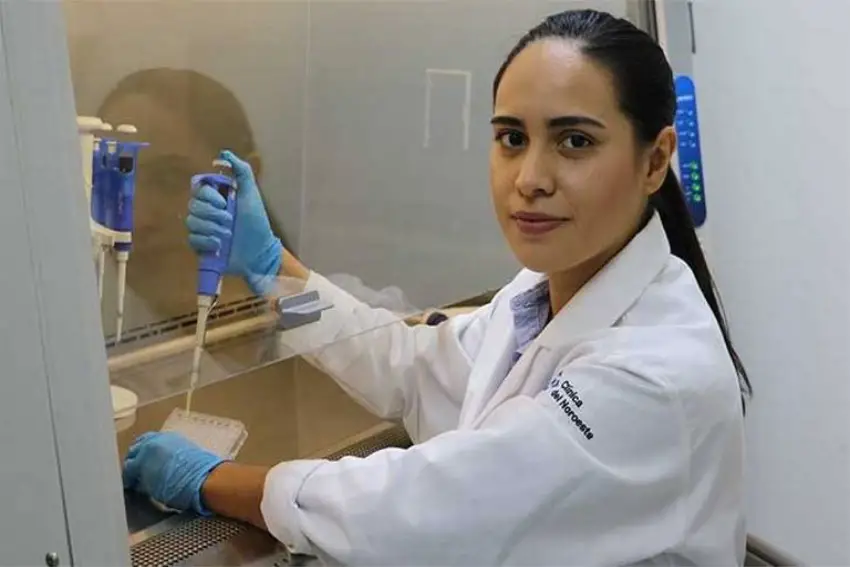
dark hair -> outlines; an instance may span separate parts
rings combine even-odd
[[[493,86],[494,101],[504,73],[516,56],[532,43],[550,38],[576,41],[585,55],[606,68],[611,72],[621,109],[630,120],[640,143],[652,143],[663,129],[674,123],[677,104],[672,70],[663,51],[654,39],[627,20],[594,10],[570,10],[550,16],[523,36],[509,54],[496,75]],[[659,213],[672,253],[686,263],[695,275],[698,284],[720,327],[727,349],[736,369],[744,403],[753,393],[745,367],[732,344],[721,302],[697,237],[694,225],[678,179],[672,169],[668,169],[666,176],[659,190],[651,197],[649,205]]]
[[[253,133],[246,113],[241,103],[231,91],[215,79],[190,69],[177,69],[161,67],[141,70],[124,77],[113,88],[100,106],[101,110],[108,108],[114,103],[129,95],[147,95],[166,107],[182,113],[195,132],[212,148],[229,148],[243,158],[256,151]]]

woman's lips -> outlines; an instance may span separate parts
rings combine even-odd
[[[521,233],[532,236],[537,236],[545,234],[554,230],[570,220],[565,217],[560,217],[538,212],[518,212],[511,215],[512,219],[516,224]]]

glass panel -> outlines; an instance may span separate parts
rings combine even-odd
[[[308,61],[305,208],[301,226],[301,250],[311,266],[323,273],[341,272],[359,275],[371,288],[397,284],[415,306],[444,305],[505,283],[518,268],[507,248],[492,213],[488,180],[488,154],[491,143],[492,78],[517,39],[545,16],[569,8],[597,7],[625,17],[626,1],[564,2],[541,0],[455,1],[395,2],[315,2],[311,4]]]
[[[144,142],[135,164],[134,221],[121,338],[117,341],[118,277],[113,249],[104,263],[102,317],[112,384],[132,390],[143,408],[120,437],[122,444],[141,430],[156,429],[189,388],[195,330],[197,259],[187,244],[186,218],[190,176],[208,171],[220,148],[230,148],[253,165],[275,232],[306,264],[361,301],[394,314],[332,335],[334,341],[377,336],[405,324],[403,319],[428,307],[450,305],[498,288],[518,269],[491,215],[487,174],[492,77],[516,38],[545,15],[571,7],[597,7],[622,15],[637,13],[625,0],[573,2],[495,0],[435,2],[294,1],[278,2],[70,2],[65,3],[73,81],[78,115],[99,118],[114,130],[93,132],[96,137]],[[329,346],[326,340],[291,343],[291,331],[278,332],[267,298],[256,298],[237,277],[227,277],[209,326],[195,409],[245,420],[251,434],[242,456],[259,463],[315,453],[377,424],[341,390],[299,356]],[[337,305],[323,316],[323,321],[337,321],[348,312]],[[261,448],[273,437],[291,441],[270,453]]]

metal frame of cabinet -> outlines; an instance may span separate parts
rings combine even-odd
[[[0,245],[4,265],[0,282],[0,299],[3,303],[3,338],[0,349],[4,377],[0,382],[0,414],[4,423],[0,437],[4,454],[0,474],[0,501],[5,512],[0,518],[0,563],[11,565],[129,565],[119,466],[112,419],[105,354],[98,315],[98,306],[88,240],[88,218],[79,184],[81,172],[62,3],[9,0],[0,2],[0,175],[5,199],[0,211],[0,229],[7,234]]]

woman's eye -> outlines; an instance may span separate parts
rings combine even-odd
[[[505,131],[497,134],[497,139],[501,144],[504,147],[508,149],[517,149],[521,147],[525,144],[525,136],[522,132],[516,131]]]
[[[592,145],[592,140],[586,136],[581,134],[570,134],[561,140],[561,146],[566,149],[583,149]]]

